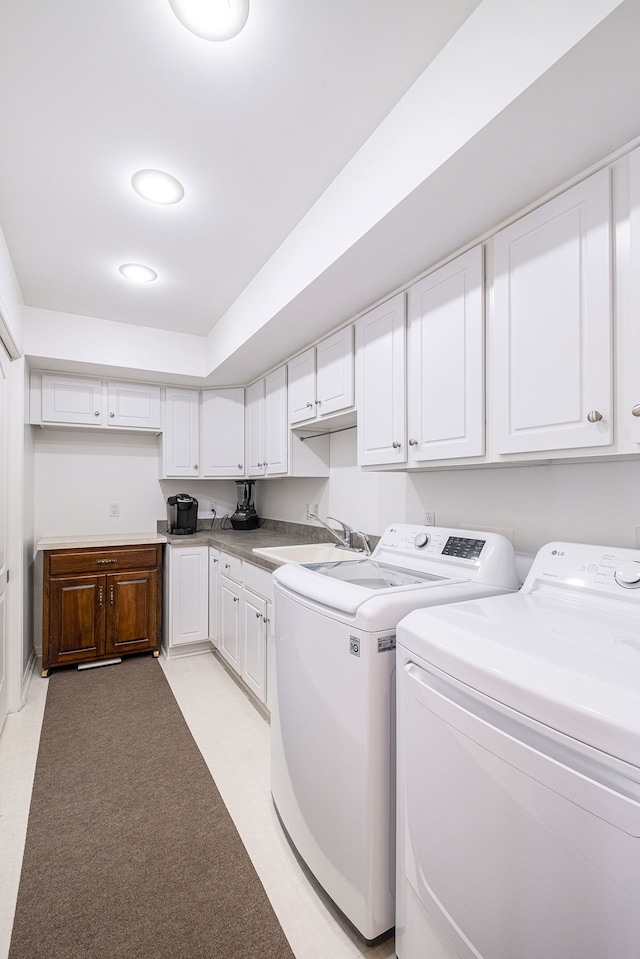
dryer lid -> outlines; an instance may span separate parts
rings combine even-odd
[[[408,657],[431,665],[502,704],[579,741],[640,768],[640,620],[621,607],[571,602],[544,595],[516,593],[411,612],[397,627],[397,645],[408,651]]]

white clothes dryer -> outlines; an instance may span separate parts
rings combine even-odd
[[[396,948],[399,959],[550,959],[639,959],[640,944],[640,551],[553,542],[539,550],[520,593],[408,614],[397,629],[398,751],[398,868]]]
[[[394,926],[395,848],[395,680],[395,624],[413,608],[512,591],[518,587],[512,544],[505,538],[492,533],[397,524],[387,528],[371,557],[334,563],[284,566],[274,572],[274,615],[275,689],[271,718],[271,784],[274,803],[289,840],[316,880],[363,939],[372,943],[388,935]]]

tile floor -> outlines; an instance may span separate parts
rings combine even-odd
[[[209,654],[160,662],[191,731],[211,771],[297,959],[351,959],[364,956],[368,959],[386,959],[395,955],[393,938],[373,948],[364,947],[311,887],[284,838],[271,801],[269,787],[269,725],[216,658]],[[0,740],[0,959],[7,959],[36,758],[48,682],[35,672],[26,705],[20,712],[9,716]]]

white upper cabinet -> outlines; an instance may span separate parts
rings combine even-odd
[[[638,373],[640,364],[640,147],[631,153],[629,159],[630,239],[629,274],[629,299],[626,307],[624,328],[619,338],[618,349],[623,352],[619,359],[621,370],[621,392],[618,413],[621,434],[632,444],[640,444],[640,377]],[[620,297],[617,308],[620,309]]]
[[[201,464],[200,475],[204,477],[222,477],[241,478],[245,471],[245,404],[243,388],[207,390],[202,392],[202,427]]]
[[[354,367],[353,326],[349,326],[328,337],[319,344],[289,361],[288,366],[288,399],[289,421],[291,425],[321,418],[354,407]]]
[[[163,433],[161,440],[161,475],[165,477],[199,477],[199,391],[195,390],[175,388],[167,388],[165,392]]]
[[[161,427],[161,415],[160,388],[156,386],[147,386],[140,384],[109,382],[107,386],[108,426],[142,428],[159,431]]]
[[[374,466],[406,462],[407,456],[406,434],[405,367],[406,328],[405,315],[405,293],[400,293],[357,320],[355,326],[356,362],[356,403],[358,412],[357,443],[359,466]]]
[[[289,433],[287,419],[287,369],[284,365],[247,388],[246,395],[247,463],[247,475],[255,476],[287,475],[289,466],[288,449]]]
[[[408,459],[410,465],[429,461],[481,456],[484,452],[484,272],[482,247],[476,247],[410,287],[408,295],[407,395],[408,399]]]
[[[492,454],[506,454],[608,446],[612,441],[612,363],[610,170],[604,169],[498,233],[493,240],[493,306],[490,331],[490,361]]]
[[[41,402],[40,419],[44,423],[96,426],[101,426],[104,421],[102,405],[102,385],[100,380],[77,377],[72,377],[43,373],[41,380]],[[38,417],[32,416],[32,421],[38,422]]]

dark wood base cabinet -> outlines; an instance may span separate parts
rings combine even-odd
[[[77,548],[46,550],[43,557],[43,610],[42,675],[47,676],[51,667],[95,661],[147,651],[159,656],[161,640],[162,578],[162,545],[141,545],[133,546],[94,548]]]

